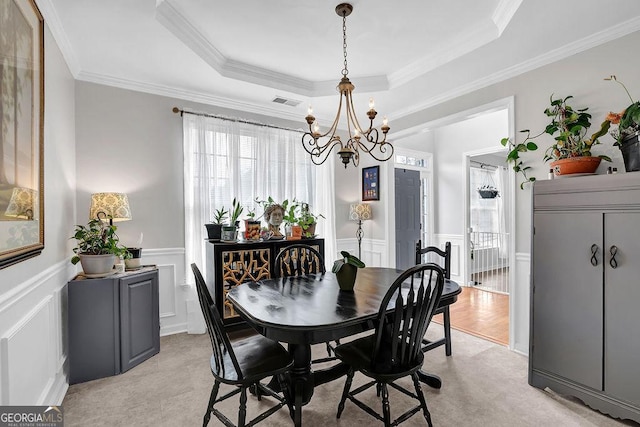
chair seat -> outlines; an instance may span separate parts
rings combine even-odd
[[[424,358],[423,353],[419,352],[415,360],[409,365],[405,365],[395,364],[391,362],[391,349],[388,347],[380,352],[374,365],[372,359],[376,337],[374,334],[341,345],[335,348],[335,354],[340,360],[351,367],[356,371],[360,371],[367,376],[374,379],[388,383],[405,376],[409,375],[421,368]]]
[[[238,378],[229,353],[224,353],[223,358],[222,369],[217,370],[214,356],[211,357],[211,369],[215,378],[224,383],[231,384],[250,384],[267,377],[279,374],[285,371],[293,364],[292,357],[284,347],[277,342],[260,335],[256,335],[238,341],[234,341],[233,346],[234,352],[241,372],[244,377],[241,381]]]

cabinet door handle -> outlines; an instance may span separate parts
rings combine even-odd
[[[615,258],[618,250],[617,246],[614,245],[610,247],[610,252],[611,258],[609,262],[610,266],[615,269],[618,265],[618,263]]]
[[[590,261],[593,266],[597,266],[598,265],[598,261],[596,256],[598,251],[598,247],[597,244],[592,244],[591,247],[591,257]]]

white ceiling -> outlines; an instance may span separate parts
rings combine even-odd
[[[299,121],[302,128],[308,104],[312,104],[321,125],[334,117],[338,100],[336,89],[343,66],[342,41],[342,20],[334,11],[338,1],[332,3],[309,0],[241,0],[222,2],[206,0],[37,0],[39,5],[76,79],[164,95]],[[356,112],[364,117],[369,97],[374,97],[379,114],[388,116],[393,130],[393,120],[427,107],[557,60],[640,29],[640,2],[636,0],[469,0],[425,1],[353,0],[354,11],[347,19],[347,43],[349,77],[356,87],[354,94]],[[302,102],[296,107],[272,103],[276,96]]]

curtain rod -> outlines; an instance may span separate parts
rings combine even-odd
[[[294,129],[286,127],[279,126],[267,124],[262,123],[243,119],[231,118],[219,115],[204,113],[200,113],[184,110],[177,107],[172,108],[173,113],[180,113],[180,117],[184,114],[189,114],[197,116],[209,117],[229,121],[236,122],[277,129],[303,133],[303,131],[299,129]]]

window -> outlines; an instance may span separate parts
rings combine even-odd
[[[187,265],[192,262],[204,265],[203,242],[206,235],[204,225],[212,220],[214,209],[224,208],[228,210],[235,197],[245,208],[243,219],[250,209],[258,209],[254,199],[264,200],[270,196],[278,202],[295,199],[301,202],[307,202],[314,212],[332,212],[333,207],[321,206],[328,197],[316,197],[316,175],[321,168],[314,165],[300,143],[301,136],[299,132],[191,114],[183,114],[185,179],[185,240]],[[333,194],[332,187],[318,189]],[[256,219],[264,213],[256,210]]]
[[[495,171],[484,168],[470,167],[470,225],[473,231],[477,233],[495,233],[495,239],[497,239],[497,235],[500,231],[499,209],[497,199],[484,199],[480,197],[477,189],[485,185],[493,183]],[[482,247],[498,247],[498,242],[491,239],[483,239],[478,244]]]

